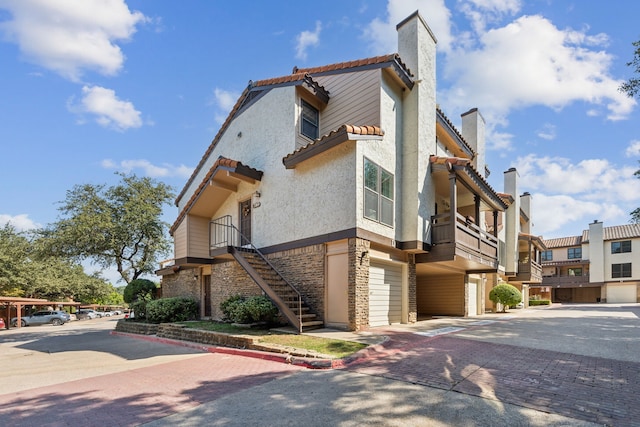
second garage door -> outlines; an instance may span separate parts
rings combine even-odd
[[[607,287],[607,303],[637,303],[637,285],[634,284],[630,285],[613,285],[609,284]]]
[[[402,312],[402,266],[396,264],[384,263],[372,261],[370,266],[369,283],[369,326],[382,326],[401,322]]]

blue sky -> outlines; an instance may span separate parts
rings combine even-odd
[[[633,41],[640,39],[640,2],[628,0],[613,3],[596,0],[388,0],[325,0],[314,7],[302,7],[299,2],[274,1],[48,0],[0,0],[0,138],[3,156],[0,171],[0,223],[10,222],[21,230],[42,226],[56,221],[58,203],[75,184],[118,182],[117,171],[154,177],[180,190],[247,82],[289,74],[294,66],[310,67],[394,52],[396,48],[395,24],[418,9],[438,38],[437,99],[442,110],[459,127],[461,113],[477,106],[487,121],[489,181],[498,192],[503,190],[503,172],[515,166],[520,174],[520,189],[533,195],[534,234],[549,238],[579,234],[596,218],[608,226],[628,223],[630,211],[640,206],[640,180],[632,175],[640,166],[640,106],[616,90],[632,73],[627,64],[633,57]],[[166,210],[165,220],[171,224],[178,213],[173,205]]]

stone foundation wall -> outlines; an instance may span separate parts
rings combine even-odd
[[[196,279],[194,281],[194,275],[196,275],[199,269],[183,269],[185,270],[180,270],[173,274],[162,276],[162,294],[163,298],[180,297],[189,297],[200,301],[201,297],[200,292],[200,282]]]
[[[211,267],[211,299],[212,319],[219,320],[223,318],[223,314],[220,308],[220,304],[231,296],[240,295],[246,296],[263,295],[262,291],[241,266],[236,261],[224,262],[226,263],[214,264]]]
[[[285,279],[295,287],[302,295],[304,300],[309,306],[312,311],[321,319],[325,319],[325,255],[326,251],[324,243],[285,251],[277,252],[266,255],[266,257]]]

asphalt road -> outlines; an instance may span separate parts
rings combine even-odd
[[[640,413],[635,401],[640,391],[637,379],[640,374],[640,305],[561,306],[550,309],[526,309],[503,315],[488,315],[470,319],[438,319],[413,325],[374,330],[391,338],[385,344],[371,348],[367,356],[343,369],[317,371],[266,360],[211,352],[112,334],[115,319],[80,321],[58,327],[45,326],[0,332],[0,424],[10,426],[132,426],[136,425],[169,426],[223,425],[228,426],[359,426],[363,425],[404,426],[640,426]]]

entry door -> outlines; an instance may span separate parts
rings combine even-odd
[[[251,199],[247,200],[242,202],[241,201],[239,206],[240,212],[239,211],[240,223],[240,231],[242,235],[241,239],[240,246],[244,247],[250,243],[252,238],[251,234],[252,230],[251,217]]]
[[[211,312],[211,275],[204,275],[203,286],[203,290],[204,312],[204,317],[211,317],[212,313]]]

